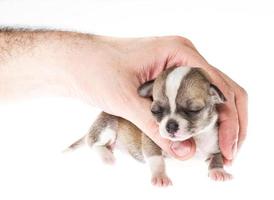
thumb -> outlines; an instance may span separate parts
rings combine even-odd
[[[131,103],[131,108],[127,116],[129,120],[142,130],[144,134],[145,134],[153,140],[156,144],[160,146],[160,148],[171,156],[181,160],[185,160],[191,158],[194,154],[196,150],[196,146],[194,140],[192,139],[180,142],[173,142],[160,136],[158,126],[150,111],[150,109],[151,101],[147,100],[148,99],[141,98],[137,95]]]

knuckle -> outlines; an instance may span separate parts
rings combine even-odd
[[[172,40],[177,43],[183,44],[184,45],[188,45],[189,47],[189,45],[193,46],[192,42],[188,39],[184,37],[180,36],[171,36]]]
[[[248,93],[247,92],[244,88],[240,87],[239,89],[241,97],[245,99],[248,99]]]
[[[233,90],[232,89],[228,89],[226,92],[226,97],[229,101],[230,99],[230,102],[234,102],[235,98],[235,94]]]

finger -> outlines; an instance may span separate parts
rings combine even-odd
[[[175,143],[174,143],[167,139],[162,138],[159,133],[158,126],[150,111],[150,109],[151,101],[136,96],[132,102],[131,103],[131,107],[132,109],[127,118],[128,119],[132,122],[138,127],[147,135],[158,145],[163,149],[163,151],[176,158],[181,160],[185,160],[191,158],[194,154],[196,150],[195,142],[192,140],[188,140],[183,142]]]
[[[222,105],[218,106],[219,118],[219,143],[221,151],[224,156],[227,160],[231,160],[234,158],[236,150],[237,150],[237,144],[239,129],[238,115],[235,103],[232,99],[229,99],[227,103]]]
[[[240,125],[238,143],[238,148],[239,150],[242,145],[244,140],[245,140],[247,132],[248,116],[248,99],[247,94],[244,90],[237,93],[236,94],[236,106],[238,111],[239,123]]]
[[[229,166],[233,165],[232,164],[232,160],[229,160],[224,157],[223,158],[224,165]]]
[[[198,53],[199,53],[197,49],[192,42],[193,41],[188,40],[190,39],[182,38],[182,43],[187,46],[194,50]]]
[[[234,87],[232,88],[237,88],[235,91],[235,99],[238,116],[239,123],[239,127],[238,144],[238,150],[242,145],[244,140],[245,140],[247,132],[248,116],[248,96],[246,91],[237,84],[230,78],[225,74],[217,69],[216,69],[220,74],[228,83]]]

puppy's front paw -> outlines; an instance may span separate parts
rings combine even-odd
[[[155,174],[154,176],[153,174],[151,181],[153,185],[160,187],[166,187],[172,185],[172,181],[171,180],[166,174]]]
[[[230,180],[234,177],[231,174],[227,173],[224,169],[220,168],[215,168],[210,170],[208,175],[212,180],[217,181],[225,181]]]

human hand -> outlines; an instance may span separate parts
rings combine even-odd
[[[155,141],[162,149],[174,157],[183,160],[190,158],[195,152],[195,143],[191,140],[183,141],[179,147],[171,142],[161,137],[158,132],[158,128],[155,121],[150,112],[150,101],[139,97],[137,93],[137,89],[142,83],[156,78],[158,74],[167,68],[174,66],[193,66],[202,68],[206,70],[210,76],[214,84],[219,87],[227,99],[226,103],[218,107],[220,127],[219,128],[219,140],[220,148],[227,164],[232,161],[245,138],[247,126],[247,92],[227,76],[214,67],[210,66],[207,62],[198,52],[191,42],[185,38],[174,36],[169,37],[147,38],[125,39],[103,37],[97,36],[96,40],[104,46],[104,61],[100,63],[99,71],[94,75],[90,74],[90,81],[83,85],[87,94],[90,98],[91,103],[95,104],[105,111],[129,120],[139,127],[142,131]]]
[[[152,139],[165,151],[172,156],[183,160],[192,156],[195,152],[195,143],[191,140],[185,141],[173,148],[172,142],[160,137],[156,123],[150,112],[150,106],[151,102],[138,96],[137,89],[142,83],[154,79],[165,69],[174,66],[190,66],[203,68],[210,76],[213,82],[223,93],[227,99],[226,103],[218,107],[220,124],[219,131],[219,141],[221,150],[228,164],[234,158],[235,154],[240,147],[246,135],[247,123],[247,92],[227,76],[207,63],[189,40],[178,36],[125,39],[58,31],[32,31],[0,30],[0,52],[1,56],[0,63],[0,85],[5,86],[0,91],[1,100],[17,99],[22,96],[50,93],[66,96],[79,97],[90,104],[96,105],[107,112],[130,120]]]

